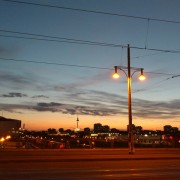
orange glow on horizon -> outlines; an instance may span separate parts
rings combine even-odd
[[[49,128],[54,128],[58,130],[60,128],[69,129],[74,130],[77,126],[77,115],[63,114],[61,113],[43,112],[25,111],[23,112],[25,113],[21,114],[6,113],[6,118],[8,118],[17,119],[22,121],[21,124],[25,124],[25,129],[30,130],[46,130]],[[80,115],[79,113],[79,128],[82,130],[87,127],[88,127],[93,130],[95,122],[96,123],[100,123],[103,125],[107,125],[111,127],[109,128],[115,128],[121,130],[127,130],[128,120],[128,114],[126,115],[122,115],[120,114],[112,116],[100,116],[84,115]],[[151,119],[140,117],[141,118],[135,117],[133,117],[133,124],[136,126],[141,126],[145,130],[163,130],[163,126],[170,124],[174,127],[176,127],[180,128],[178,122],[179,118],[175,123],[175,118],[173,122],[171,119]]]

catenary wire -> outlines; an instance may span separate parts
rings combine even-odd
[[[68,66],[80,68],[83,68],[96,69],[112,70],[113,70],[113,68],[99,67],[92,66],[78,65],[72,64],[58,63],[54,62],[38,61],[28,60],[22,59],[6,58],[1,58],[0,56],[0,60],[3,61],[14,61],[18,62],[31,63],[41,64],[52,65],[64,66]]]
[[[113,70],[113,68],[99,67],[93,66],[77,65],[73,64],[57,63],[41,61],[26,60],[10,58],[1,58],[0,56],[0,60],[5,61],[13,61],[17,62],[32,63],[41,64],[50,65],[54,65],[70,67],[83,68],[93,69],[108,70]],[[146,72],[144,73],[150,74],[163,75],[168,76],[172,76],[161,81],[159,81],[149,87],[149,86],[142,89],[136,90],[131,93],[135,94],[133,93],[138,93],[140,92],[149,90],[153,88],[163,82],[171,79],[172,78],[180,77],[180,75],[169,73],[153,72]]]
[[[10,37],[17,38],[28,39],[35,40],[52,41],[59,42],[72,43],[84,44],[93,45],[103,46],[118,47],[123,47],[121,48],[128,47],[124,45],[112,44],[101,42],[96,42],[90,41],[80,40],[69,38],[64,38],[53,36],[42,35],[30,33],[21,32],[5,30],[0,29],[0,31],[6,32],[15,33],[26,35],[37,36],[51,38],[53,39],[47,39],[31,37],[24,37],[9,35],[0,35],[0,36],[5,37]],[[39,61],[23,60],[12,59],[4,58],[0,58],[2,60],[25,62],[40,63],[47,64],[62,65],[66,66],[83,67],[89,68],[104,69],[111,69],[109,68],[102,68],[87,66],[73,65],[63,64],[48,62]],[[180,51],[172,50],[168,50],[152,49],[160,52],[152,54],[140,56],[138,57],[134,57],[132,58],[136,58],[153,55],[160,54],[164,52],[170,52],[174,53],[176,52],[180,53]],[[180,75],[169,73],[171,74],[163,73],[147,72],[145,73],[149,73],[158,75],[167,75],[171,76],[173,77],[172,78],[177,77]],[[130,47],[133,48],[151,50],[151,49],[136,47]],[[61,40],[57,40],[59,39],[63,39]],[[57,39],[55,39],[56,37]]]
[[[141,89],[135,90],[133,90],[133,93],[139,93],[140,92],[152,90],[154,88],[158,86],[160,86],[160,84],[168,80],[168,78],[164,79],[160,81],[156,82],[155,83],[150,85],[151,86],[147,86]]]
[[[25,39],[34,40],[45,41],[54,42],[65,43],[80,44],[91,45],[100,46],[117,47],[122,47],[127,48],[127,45],[117,44],[101,42],[91,41],[75,39],[60,37],[49,36],[45,35],[41,35],[28,33],[15,32],[13,33],[22,34],[33,35],[37,37],[26,37],[22,36],[8,35],[1,34],[0,36],[2,37],[13,38]],[[142,47],[132,46],[129,48],[143,50],[147,50],[161,52],[166,52],[171,53],[180,54],[180,51],[178,50],[159,49],[153,48],[148,48]],[[45,38],[38,38],[38,36],[41,37],[47,37]],[[1,29],[0,31],[2,31]]]
[[[75,11],[83,12],[87,13],[91,13],[98,14],[114,16],[130,18],[137,19],[147,20],[163,22],[169,23],[173,23],[180,24],[180,21],[169,20],[163,19],[153,18],[137,16],[129,15],[114,13],[107,12],[103,11],[99,11],[83,9],[77,8],[68,7],[53,5],[47,4],[35,3],[31,2],[27,2],[15,0],[0,0],[3,1],[11,3],[17,3],[19,4],[30,5],[44,7],[60,9]]]
[[[54,38],[52,39],[32,37],[26,37],[11,35],[4,35],[0,34],[0,37],[14,38],[19,39],[23,39],[34,40],[43,41],[56,42],[63,43],[78,44],[92,45],[97,46],[101,46],[116,47],[127,47],[127,46],[119,44],[114,44],[99,42],[88,41],[82,40],[69,40],[67,39],[66,41],[66,38],[62,38],[62,41],[59,37],[59,39],[54,39]],[[175,52],[180,54],[180,51]],[[133,48],[135,48],[134,46]]]
[[[128,47],[124,45],[121,45],[106,43],[96,42],[90,41],[80,40],[68,38],[55,37],[53,36],[39,35],[31,33],[27,33],[19,32],[4,30],[1,29],[0,31],[5,32],[17,33],[27,35],[39,36],[43,37],[52,38],[56,38],[61,39],[61,41],[46,39],[21,37],[17,37],[13,36],[14,38],[21,38],[26,39],[41,40],[52,41],[66,43],[76,43],[80,44],[95,45],[103,46],[120,47]],[[177,21],[171,21],[159,19],[155,19],[149,18],[139,17],[133,16],[134,18],[139,18],[146,19],[148,22],[147,32],[146,37],[145,48],[137,47],[130,47],[132,48],[141,49],[145,49],[154,51],[169,52],[173,53],[177,53],[179,54],[180,52],[175,50],[169,50],[157,49],[151,48],[147,49],[147,39],[149,28],[149,21],[151,20],[155,20],[169,22],[173,22],[177,23]],[[42,4],[38,3],[25,2],[21,1],[9,0],[1,0],[3,1],[15,3],[19,3],[23,4],[32,5],[44,6],[56,8],[62,8],[73,10],[78,10],[90,12],[100,13],[102,12],[96,11],[92,11],[80,9],[68,8],[59,6],[49,5]],[[122,15],[118,14],[108,13],[111,15],[116,15],[123,16],[132,17],[132,16]],[[12,36],[0,35],[1,36],[8,37],[12,37]],[[106,13],[108,14],[107,12],[103,12],[101,13]],[[179,21],[178,23],[180,23]],[[136,58],[138,58],[137,56]],[[64,40],[66,41],[63,41]]]
[[[151,86],[147,86],[144,88],[132,91],[134,92],[132,93],[138,93],[144,91],[148,91],[158,86],[160,86],[160,84],[164,82],[173,78],[175,78],[180,77],[180,75],[174,75],[172,76],[162,80],[150,85]]]
[[[130,48],[139,49],[145,49],[155,51],[167,52],[176,53],[180,53],[179,51],[169,50],[154,49],[152,48],[147,49],[147,39],[149,28],[149,22],[150,20],[167,22],[170,23],[180,23],[179,21],[173,21],[160,19],[140,17],[134,16],[124,15],[112,13],[96,11],[81,9],[72,8],[49,5],[46,5],[35,3],[24,2],[11,0],[3,0],[1,1],[6,1],[16,3],[26,4],[33,5],[49,7],[54,8],[59,8],[68,10],[81,11],[90,13],[94,13],[107,15],[120,16],[124,17],[131,18],[143,19],[148,20],[148,26],[145,43],[145,48],[136,47],[132,47]],[[42,40],[59,42],[74,43],[80,44],[97,45],[102,46],[121,47],[126,47],[128,46],[104,43],[89,41],[79,40],[75,39],[63,38],[61,38],[65,40],[60,40],[44,39],[28,37],[20,37],[10,36],[0,35],[1,36],[8,37],[21,38],[25,39]],[[111,69],[109,68],[105,68],[86,66],[72,65],[68,64],[64,64],[45,62],[29,61],[25,61],[27,62],[36,63],[50,64],[66,66],[82,67],[86,68],[105,69]],[[159,74],[170,75],[174,75],[171,77],[166,79],[166,80],[170,80],[168,79],[179,77],[180,75],[167,74],[163,73],[157,73],[147,72],[146,73]],[[21,61],[26,62],[24,61],[26,60],[20,60],[10,59],[8,60],[15,61]],[[50,38],[47,36],[40,35],[43,37],[47,37]],[[52,38],[60,38],[58,37],[49,37]],[[34,34],[30,34],[28,35],[32,35]],[[145,55],[143,56],[147,56],[149,55]],[[134,58],[138,58],[140,57],[136,57]],[[1,60],[3,59],[1,58],[0,58]],[[34,36],[36,36],[35,34]]]
[[[166,52],[158,52],[156,53],[146,54],[144,55],[131,57],[131,59],[138,59],[144,57],[158,55]]]
[[[74,41],[86,43],[103,44],[111,45],[110,43],[97,42],[85,40],[80,39],[68,38],[64,37],[52,36],[40,34],[31,33],[16,31],[7,30],[3,29],[0,29],[0,32],[2,32],[16,34],[24,35],[33,36],[41,37],[45,38],[44,37],[46,38],[57,39],[61,40]],[[111,44],[113,45],[115,44]]]
[[[40,64],[53,65],[64,66],[68,66],[80,68],[98,69],[107,70],[114,70],[114,68],[101,67],[93,66],[79,65],[71,64],[61,63],[42,61],[37,61],[21,59],[10,58],[6,58],[0,57],[0,60],[3,61],[13,61],[17,62],[32,63]],[[156,72],[144,72],[148,74],[162,75],[175,77],[178,76],[176,77],[180,76],[179,74],[168,73]]]

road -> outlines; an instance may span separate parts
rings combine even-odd
[[[82,149],[80,150],[27,150],[5,151],[1,151],[0,168],[0,179],[5,180],[54,180],[58,179],[63,180],[80,180],[78,179],[87,180],[93,179],[97,180],[126,179],[141,180],[145,179],[149,180],[153,179],[154,180],[158,179],[159,180],[163,179],[167,180],[180,179],[180,149],[140,149],[135,151],[137,152],[133,155],[128,155],[126,149],[96,149],[88,150]]]

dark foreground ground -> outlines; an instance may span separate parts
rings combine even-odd
[[[144,180],[142,179],[152,180],[150,179],[157,180],[167,180],[180,179],[180,149],[136,149],[135,154],[129,155],[127,149],[76,149],[67,150],[69,149],[55,150],[28,150],[24,149],[16,150],[17,149],[10,150],[6,149],[0,152],[0,179],[3,180],[53,180],[57,179],[62,180],[91,180],[95,179],[96,180],[131,179]]]

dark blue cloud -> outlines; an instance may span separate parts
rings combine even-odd
[[[0,95],[0,97],[12,98],[17,97],[27,97],[27,95],[22,93],[13,92],[9,92],[11,93],[5,94]]]

